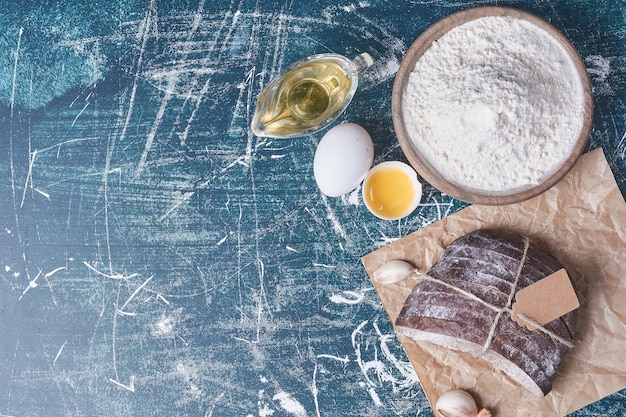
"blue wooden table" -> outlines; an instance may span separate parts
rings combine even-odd
[[[333,52],[349,56],[368,51],[376,63],[363,77],[354,101],[339,121],[358,122],[370,132],[375,144],[375,162],[404,158],[395,136],[391,118],[391,90],[397,67],[411,42],[431,24],[450,13],[479,4],[514,5],[549,20],[571,40],[586,63],[594,89],[595,111],[593,130],[586,150],[603,147],[622,193],[626,195],[626,5],[623,1],[561,0],[493,2],[475,1],[278,1],[49,1],[37,5],[1,0],[0,27],[0,416],[432,416],[431,410],[360,261],[361,256],[465,206],[427,185],[421,206],[407,219],[391,222],[373,218],[355,192],[341,198],[326,198],[319,193],[311,173],[314,151],[325,131],[287,141],[254,137],[248,128],[259,90],[286,65],[311,54]],[[572,416],[625,416],[624,390],[576,412]]]

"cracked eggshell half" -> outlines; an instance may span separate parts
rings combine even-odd
[[[339,197],[356,189],[364,178],[373,163],[374,153],[374,147],[370,134],[362,127],[353,123],[343,123],[332,128],[323,136],[316,149],[313,167],[315,180],[321,192],[328,197]]]
[[[415,170],[409,165],[400,161],[387,161],[377,165],[368,172],[364,180],[362,190],[363,201],[372,214],[384,220],[398,220],[411,214],[419,205],[422,195],[422,186],[417,177]]]

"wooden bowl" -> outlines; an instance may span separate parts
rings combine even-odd
[[[547,190],[560,180],[571,168],[584,149],[591,129],[593,114],[593,101],[590,81],[584,63],[573,46],[564,35],[543,19],[515,8],[486,6],[469,9],[447,16],[430,27],[418,37],[408,50],[401,63],[395,79],[392,95],[392,114],[394,126],[400,145],[409,162],[424,179],[439,190],[457,199],[470,203],[488,205],[499,205],[520,202],[535,196]],[[410,75],[416,63],[433,42],[455,27],[475,19],[487,16],[507,16],[524,20],[532,23],[544,30],[558,41],[570,56],[580,77],[584,92],[584,116],[581,132],[570,154],[564,156],[564,160],[540,183],[510,191],[498,192],[479,191],[449,182],[417,151],[406,130],[402,112],[402,96]]]

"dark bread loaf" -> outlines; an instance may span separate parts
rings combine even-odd
[[[512,320],[509,312],[503,312],[498,318],[498,312],[454,289],[437,282],[428,280],[417,283],[396,321],[397,329],[417,341],[426,341],[453,349],[472,353],[488,361],[523,386],[540,396],[547,394],[551,389],[557,367],[569,348],[544,332],[537,330],[531,331]],[[479,230],[460,237],[449,246],[427,274],[431,277],[473,294],[497,308],[510,307],[515,292],[563,268],[558,260],[534,246],[527,238],[492,230]],[[572,340],[576,323],[576,310],[542,326],[565,340]],[[512,287],[517,280],[516,289]]]

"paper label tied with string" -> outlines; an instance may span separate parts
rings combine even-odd
[[[512,306],[512,318],[521,326],[525,326],[530,330],[536,330],[537,326],[532,323],[532,320],[542,326],[578,308],[580,304],[565,268],[560,270],[518,291],[515,296],[515,302]]]

